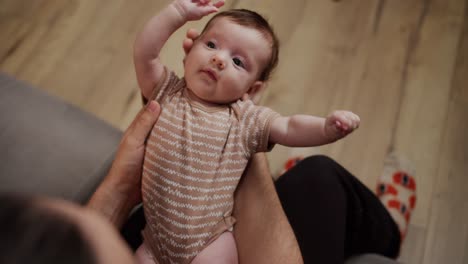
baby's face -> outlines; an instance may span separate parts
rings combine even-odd
[[[269,59],[271,52],[270,44],[268,40],[263,37],[262,33],[255,29],[239,25],[231,21],[227,17],[222,17],[215,20],[208,30],[196,40],[185,60],[185,77],[187,84],[189,90],[201,100],[210,103],[223,104],[232,102],[237,100],[250,91],[251,87],[262,84],[258,79],[260,73],[264,68]]]

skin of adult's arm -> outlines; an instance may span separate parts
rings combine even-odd
[[[299,264],[303,262],[298,244],[292,229],[283,210],[271,177],[265,153],[258,153],[251,158],[250,162],[236,191],[235,196],[234,215],[237,221],[234,227],[234,233],[237,244],[240,263],[273,264],[278,263]]]
[[[141,179],[145,145],[145,141],[147,137],[158,118],[161,110],[159,104],[155,101],[151,101],[146,106],[142,108],[125,132],[119,146],[113,163],[109,172],[90,199],[87,204],[87,207],[99,213],[109,220],[112,225],[119,229],[123,226],[132,208],[141,202]]]

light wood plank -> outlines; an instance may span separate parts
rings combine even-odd
[[[465,1],[464,30],[459,44],[457,58],[457,62],[455,66],[455,71],[453,81],[453,91],[451,95],[453,99],[455,99],[460,102],[468,106],[468,52],[468,1]]]
[[[423,259],[420,263],[466,263],[466,252],[468,252],[468,243],[467,239],[468,235],[468,202],[464,201],[456,200],[451,195],[440,195],[432,200],[432,209]]]
[[[458,44],[462,30],[465,5],[465,1],[449,0],[433,0],[426,8],[420,22],[420,29],[414,42],[414,49],[409,60],[409,66],[405,83],[405,89],[402,100],[394,137],[393,148],[398,153],[402,153],[414,162],[416,170],[418,200],[416,209],[412,217],[412,223],[426,228],[431,206],[431,200],[440,159],[440,154],[443,134],[447,119],[449,98],[452,77],[456,60]]]
[[[409,230],[405,238],[403,246],[401,249],[400,255],[397,260],[402,263],[409,264],[425,263],[420,261],[422,260],[424,255],[424,251],[426,244],[427,229],[425,228],[413,225],[410,225]]]
[[[343,97],[352,98],[342,104],[335,103],[335,107],[343,106],[357,112],[361,117],[362,125],[355,135],[336,144],[330,145],[325,153],[338,158],[341,163],[357,175],[369,188],[374,189],[376,182],[382,171],[383,160],[388,152],[394,131],[393,131],[400,107],[400,99],[404,89],[402,85],[405,74],[405,68],[411,49],[411,41],[416,31],[418,19],[422,11],[423,5],[422,1],[382,1],[382,5],[376,5],[374,9],[373,21],[368,26],[366,38],[361,41],[365,44],[360,54],[355,58],[357,62],[350,62],[348,70],[354,72],[350,89]]]
[[[431,204],[432,209],[429,216],[428,236],[424,258],[424,263],[468,263],[468,196],[466,189],[468,182],[466,175],[468,168],[468,140],[465,133],[468,128],[468,103],[466,96],[468,77],[468,65],[465,61],[468,57],[468,20],[466,16],[468,12],[468,4],[465,8],[465,15],[463,36],[459,42],[456,66],[453,80],[447,121],[444,132],[440,155],[440,161]]]
[[[283,56],[275,78],[271,85],[265,103],[283,114],[306,113],[323,116],[335,109],[349,109],[358,113],[362,118],[362,126],[355,134],[344,140],[318,150],[335,158],[372,188],[382,168],[382,161],[387,151],[393,133],[392,129],[398,112],[401,87],[402,69],[407,57],[408,44],[412,30],[416,24],[422,6],[418,3],[403,1],[391,1],[382,6],[373,1],[348,2],[344,1],[339,3],[329,2],[309,2],[304,11],[306,15],[296,28],[294,33],[286,46],[282,49]],[[272,154],[270,160],[272,167],[279,166],[288,154],[288,150],[277,153],[283,148],[277,147]]]

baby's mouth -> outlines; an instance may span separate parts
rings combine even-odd
[[[218,78],[216,72],[208,68],[202,70],[200,71],[208,76],[208,77],[214,81],[217,81]]]

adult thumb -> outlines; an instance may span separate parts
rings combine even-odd
[[[146,106],[140,111],[133,122],[127,130],[126,134],[132,138],[143,143],[159,117],[160,111],[161,110],[160,105],[155,101],[153,100],[148,102]]]

